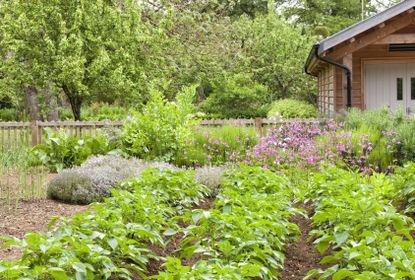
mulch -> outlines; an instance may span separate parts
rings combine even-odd
[[[47,199],[43,199],[41,200],[21,202],[16,206],[9,207],[0,205],[0,236],[13,236],[19,238],[23,238],[28,232],[46,232],[48,229],[48,225],[52,218],[56,216],[71,216],[75,214],[86,210],[88,206],[71,205]],[[21,254],[18,250],[10,249],[4,249],[0,248],[0,260],[5,259],[10,260],[19,258]]]
[[[281,280],[302,280],[311,269],[326,268],[329,266],[327,265],[322,265],[318,262],[325,256],[320,254],[314,247],[313,242],[310,238],[309,234],[312,229],[312,223],[310,219],[301,215],[297,215],[290,221],[300,226],[301,234],[296,242],[287,245],[285,253],[286,257],[283,270],[281,273]],[[310,214],[312,211],[311,206],[301,205],[300,208],[305,208]]]

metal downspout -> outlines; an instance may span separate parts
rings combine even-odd
[[[352,86],[351,71],[346,65],[338,63],[337,62],[327,58],[323,57],[320,56],[318,52],[319,48],[319,44],[316,44],[315,47],[314,51],[315,51],[314,55],[315,55],[317,59],[340,68],[345,71],[347,82],[347,105],[346,103],[347,108],[351,108],[352,106]],[[306,74],[310,74],[307,69],[306,70]]]

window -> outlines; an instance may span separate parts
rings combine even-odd
[[[397,78],[397,99],[398,101],[402,101],[403,99],[403,78]]]
[[[412,77],[411,80],[411,100],[415,100],[415,78]]]

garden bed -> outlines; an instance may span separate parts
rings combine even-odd
[[[9,208],[5,206],[0,206],[0,236],[13,236],[19,238],[23,238],[28,232],[46,232],[48,229],[48,225],[52,218],[56,216],[71,216],[76,213],[86,210],[87,206],[71,205],[47,199],[32,201],[20,202],[17,207]],[[19,257],[20,253],[16,250],[0,250],[0,259],[14,259]]]

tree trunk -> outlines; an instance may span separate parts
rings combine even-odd
[[[71,106],[72,111],[74,118],[75,121],[80,121],[81,119],[81,112],[82,98],[77,94],[72,91],[68,86],[64,84],[62,87],[63,90],[68,99]]]
[[[45,90],[46,97],[46,101],[49,111],[48,110],[47,120],[50,121],[58,121],[59,116],[58,111],[58,101],[57,96],[56,96],[51,88],[49,88]]]
[[[26,86],[24,89],[29,107],[30,116],[32,121],[39,120],[41,120],[40,109],[37,98],[37,92],[38,94],[36,87],[32,86]]]

